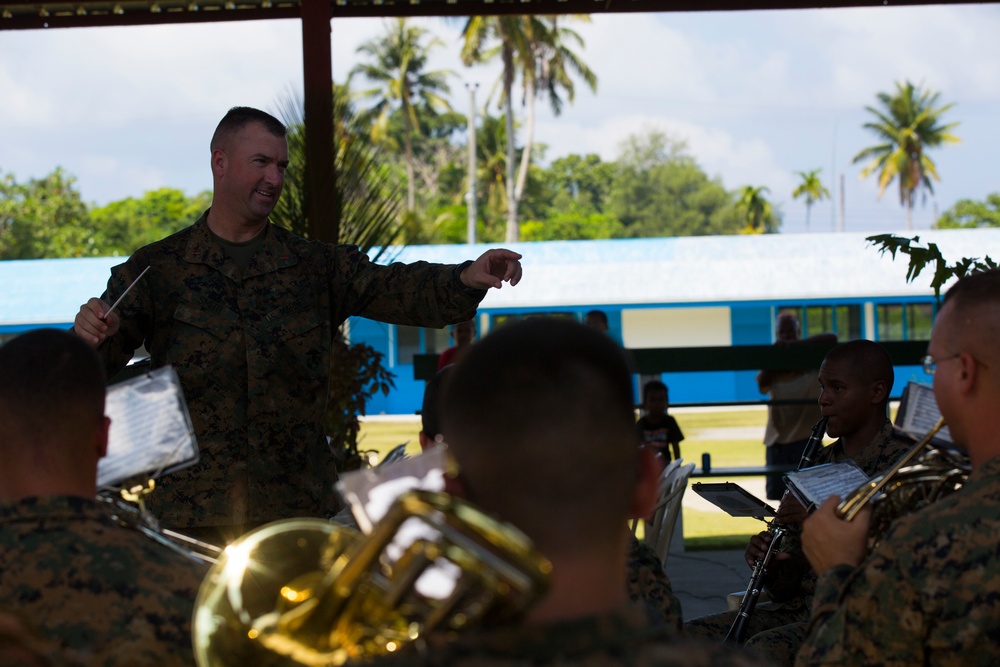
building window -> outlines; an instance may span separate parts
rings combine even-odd
[[[409,364],[413,363],[413,355],[421,353],[421,328],[398,325],[396,327],[397,348],[398,352],[396,363],[401,364]]]
[[[576,321],[577,319],[574,313],[570,312],[554,311],[556,312],[536,312],[520,313],[500,314],[491,316],[491,330],[516,321],[536,317],[550,317],[566,319]]]
[[[792,312],[798,317],[801,325],[803,338],[824,333],[834,333],[840,341],[847,341],[862,338],[862,313],[860,305],[846,305],[832,306],[826,306],[784,307],[780,308],[778,312]]]
[[[921,304],[877,304],[876,310],[878,325],[878,340],[891,341],[920,340],[929,340],[933,321],[933,304],[925,303]]]

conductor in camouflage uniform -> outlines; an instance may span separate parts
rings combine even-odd
[[[849,522],[837,518],[835,510],[840,498],[830,498],[803,524],[803,550],[819,575],[808,636],[797,657],[796,665],[1000,665],[1000,552],[996,536],[1000,533],[1000,356],[1000,272],[994,270],[960,279],[946,294],[935,322],[924,365],[932,373],[935,398],[955,443],[967,451],[973,471],[961,489],[914,513],[896,520],[871,553],[866,555],[870,507]]]
[[[190,666],[193,662],[190,628],[195,596],[208,567],[112,518],[105,502],[96,499],[97,462],[106,452],[109,421],[104,415],[105,379],[100,360],[87,343],[64,331],[42,329],[25,333],[0,348],[0,420],[4,433],[0,445],[0,609],[11,612],[40,638],[35,644],[51,665],[123,666]]]
[[[322,424],[328,396],[331,345],[341,323],[355,315],[396,324],[439,328],[472,318],[487,289],[520,281],[520,255],[507,250],[491,249],[475,260],[455,266],[425,263],[375,265],[355,246],[309,242],[268,221],[282,191],[288,152],[285,127],[275,117],[253,108],[235,107],[222,119],[210,143],[214,190],[212,206],[192,226],[135,252],[124,264],[114,267],[104,294],[82,305],[73,329],[100,351],[110,378],[123,368],[141,345],[149,352],[152,368],[172,364],[179,375],[201,453],[200,463],[163,478],[148,505],[164,525],[194,534],[191,527],[215,527],[197,536],[223,542],[260,523],[293,516],[332,516],[340,507],[333,490],[337,475]],[[109,314],[110,304],[134,285],[119,307]]]
[[[626,586],[629,517],[649,515],[655,501],[659,468],[652,450],[640,448],[634,425],[632,376],[624,352],[612,339],[580,324],[562,319],[534,318],[505,326],[481,339],[452,371],[445,389],[442,420],[445,437],[458,469],[446,479],[446,490],[471,501],[490,514],[521,529],[552,565],[550,586],[539,602],[520,619],[468,630],[455,639],[432,637],[423,651],[414,646],[385,659],[385,664],[466,665],[751,665],[757,662],[718,644],[700,644],[679,637],[645,606],[630,602]]]
[[[895,378],[891,358],[879,344],[866,340],[855,340],[833,347],[825,357],[819,372],[820,395],[818,399],[822,416],[828,419],[826,433],[838,440],[819,450],[813,459],[814,465],[852,460],[870,477],[887,470],[914,443],[896,436],[887,415],[889,395]],[[767,655],[779,664],[791,665],[805,634],[816,578],[802,550],[800,530],[807,511],[789,494],[782,499],[775,520],[787,529],[782,541],[782,551],[775,553],[764,580],[771,602],[758,604],[750,618],[746,646]],[[687,634],[721,641],[726,637],[737,616],[737,611],[727,611],[688,621],[684,627]],[[751,569],[757,559],[764,557],[772,536],[765,531],[752,538],[746,551],[746,560]]]

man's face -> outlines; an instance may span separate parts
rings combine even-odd
[[[475,335],[475,326],[472,321],[458,323],[454,327],[452,335],[456,345],[462,345],[469,344],[473,339]]]
[[[288,152],[286,138],[273,136],[261,123],[251,123],[241,130],[222,150],[225,158],[222,173],[214,196],[221,197],[226,206],[246,221],[254,223],[265,221],[275,207],[283,187],[285,170],[288,164]]]
[[[819,400],[822,415],[828,418],[827,431],[829,436],[837,438],[851,435],[858,431],[870,417],[874,408],[874,389],[872,383],[859,378],[849,362],[842,359],[824,360],[819,372],[819,381],[821,388]]]
[[[799,324],[797,319],[792,316],[781,316],[778,320],[776,328],[776,338],[780,341],[793,341],[799,339]]]
[[[647,392],[645,406],[647,413],[655,415],[662,415],[667,409],[669,404],[667,392],[661,389],[653,389]]]
[[[928,354],[936,360],[936,368],[933,377],[933,388],[938,407],[947,424],[953,440],[957,443],[964,444],[964,440],[961,435],[962,427],[955,410],[957,403],[954,381],[956,372],[960,371],[959,361],[954,355],[961,350],[957,349],[959,343],[955,340],[953,322],[955,317],[951,303],[947,303],[940,310],[935,320],[930,341],[927,350]]]

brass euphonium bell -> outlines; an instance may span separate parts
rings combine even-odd
[[[328,520],[305,518],[282,520],[257,528],[229,545],[205,578],[197,598],[192,630],[196,661],[202,667],[230,665],[339,665],[350,659],[366,658],[402,650],[432,633],[455,633],[480,620],[496,620],[519,616],[546,591],[552,564],[532,550],[529,538],[512,526],[497,521],[468,503],[441,492],[411,491],[400,497],[368,536]],[[418,580],[444,561],[455,575],[449,590],[438,598],[421,592]],[[403,555],[391,560],[385,554],[405,526],[427,536],[400,547]]]

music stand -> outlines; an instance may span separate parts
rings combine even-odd
[[[775,509],[738,485],[732,482],[704,483],[699,482],[692,485],[692,490],[733,517],[742,518],[755,518],[766,522],[766,517],[773,517],[777,514]]]

